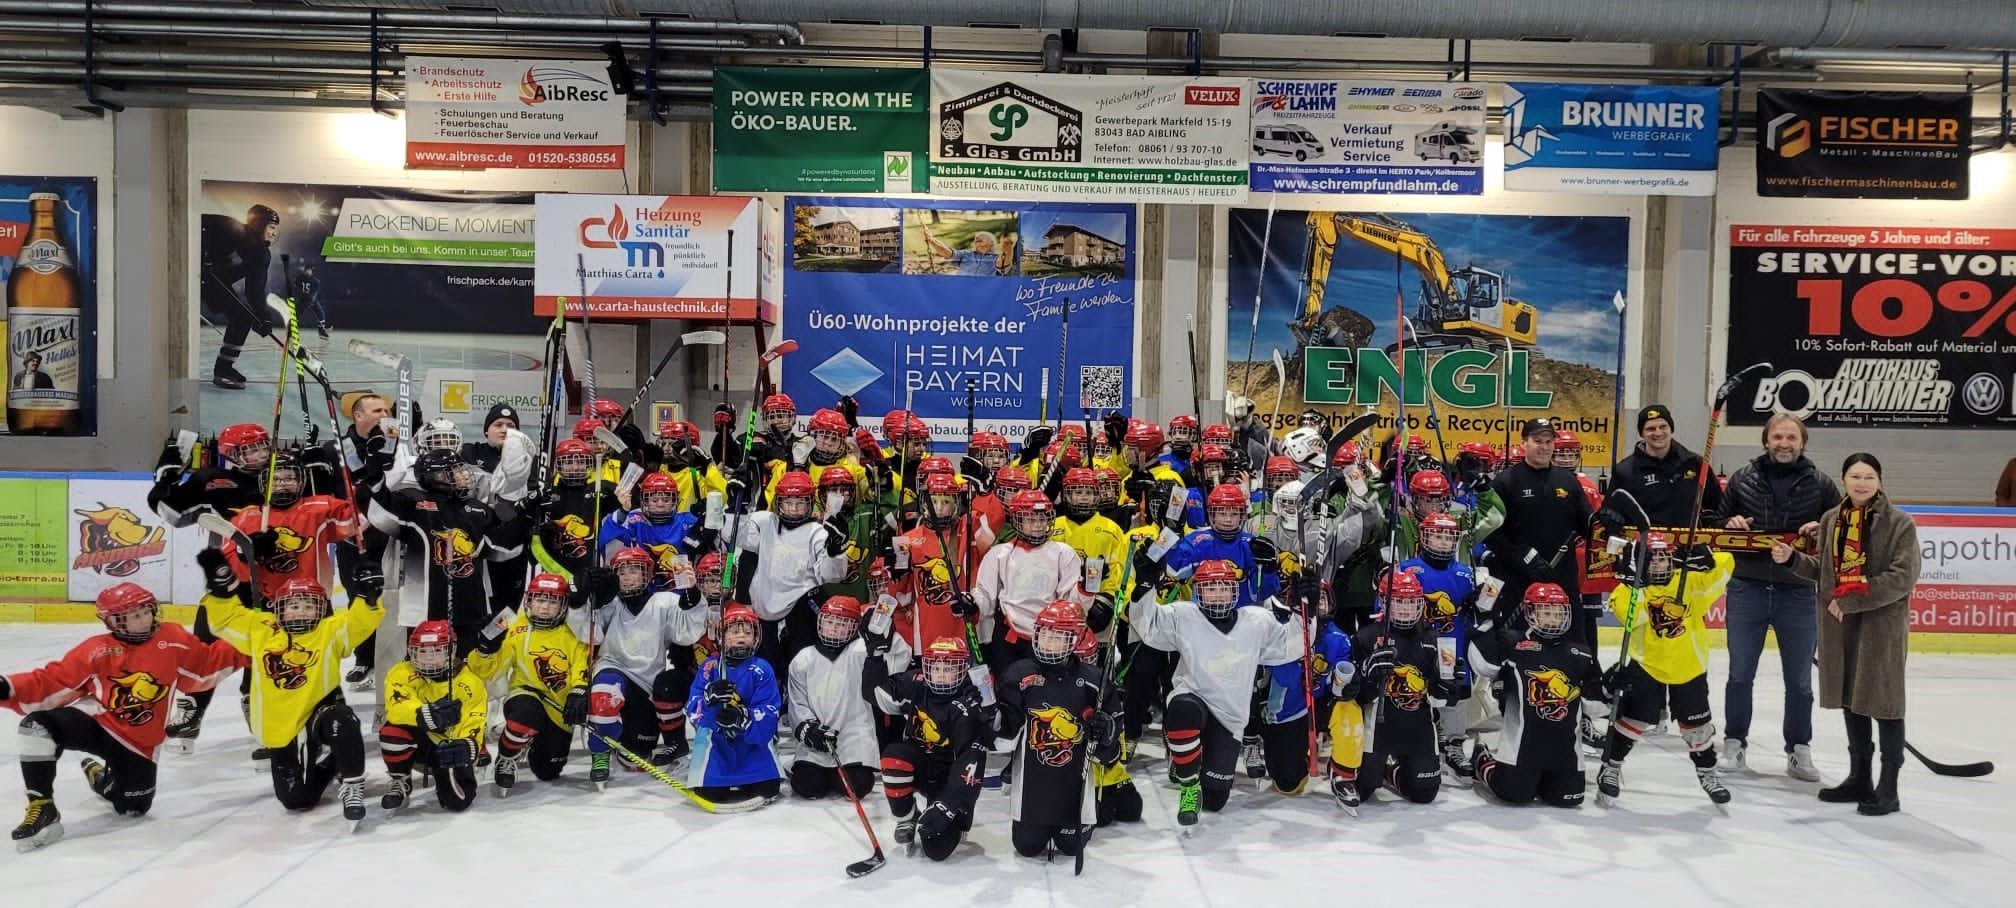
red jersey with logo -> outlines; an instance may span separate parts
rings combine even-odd
[[[966,620],[951,614],[950,605],[956,592],[969,591],[984,549],[973,542],[972,517],[962,517],[941,535],[923,524],[897,538],[908,544],[908,570],[891,580],[890,592],[899,604],[893,615],[895,629],[917,653],[931,641],[941,637],[966,638]]]
[[[137,754],[151,760],[165,737],[165,727],[176,693],[208,690],[223,678],[249,663],[226,642],[201,643],[181,625],[162,624],[145,644],[128,644],[105,632],[84,640],[59,660],[40,668],[8,676],[13,699],[0,702],[24,714],[39,710],[72,707],[89,714],[109,734]]]
[[[270,602],[289,579],[312,579],[326,588],[330,587],[331,571],[328,544],[349,538],[354,532],[357,511],[351,503],[331,496],[317,495],[303,498],[288,508],[272,508],[267,527],[276,534],[275,553],[258,564],[258,588],[262,597]],[[260,531],[261,508],[254,507],[241,510],[230,521],[248,536]],[[241,555],[231,541],[226,540],[221,548],[241,580],[250,580]]]
[[[1610,577],[1598,578],[1589,576],[1589,542],[1586,538],[1577,542],[1575,553],[1576,563],[1582,566],[1580,592],[1587,594],[1606,594],[1616,586],[1616,580]],[[1592,513],[1601,509],[1604,500],[1598,484],[1582,473],[1576,472],[1576,477],[1581,488],[1590,505]]]

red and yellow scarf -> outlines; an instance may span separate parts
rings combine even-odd
[[[1836,572],[1835,585],[1832,595],[1835,599],[1854,594],[1867,594],[1868,586],[1864,572],[1866,561],[1863,521],[1868,508],[1845,503],[1841,507],[1835,535]]]

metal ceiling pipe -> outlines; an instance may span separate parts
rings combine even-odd
[[[1468,65],[1473,73],[1584,75],[1631,79],[1709,80],[1728,76],[1729,69],[1716,67],[1682,67],[1641,65],[1471,61]],[[1242,57],[1207,57],[1203,59],[1206,69],[1239,70],[1311,69],[1348,71],[1449,73],[1454,67],[1444,60],[1359,60],[1287,59]],[[1065,64],[1114,66],[1127,68],[1188,67],[1191,61],[1181,58],[1128,55],[1065,54]],[[1745,76],[1766,80],[1815,81],[1821,76],[1808,70],[1766,69],[1745,69]]]
[[[121,17],[188,20],[226,17],[239,22],[258,21],[297,24],[372,26],[374,11],[364,8],[291,7],[233,4],[227,13],[214,6],[190,3],[103,0],[91,4],[93,17],[102,21]],[[482,28],[497,30],[562,30],[648,34],[653,24],[643,18],[494,14],[462,11],[450,12],[377,10],[376,23],[381,27],[392,26]],[[802,32],[788,20],[740,22],[707,21],[666,18],[655,21],[659,35],[695,34],[710,35],[767,35],[787,44],[803,44]],[[84,14],[85,0],[0,0],[0,14],[29,15]]]
[[[103,100],[131,107],[214,109],[264,108],[285,110],[306,108],[371,109],[373,105],[368,97],[306,96],[287,94],[222,94],[207,92],[182,92],[159,90],[122,90],[101,88],[97,93]],[[49,89],[11,88],[0,86],[0,103],[62,107],[87,106],[89,102],[80,89]],[[699,121],[711,119],[711,108],[706,105],[675,104],[661,106],[662,115],[674,120]],[[382,98],[376,106],[381,109],[403,110],[403,100]],[[649,112],[640,107],[630,112],[630,119],[645,119]]]
[[[371,80],[368,73],[314,71],[217,70],[119,66],[98,66],[94,78],[101,83],[157,82],[174,84],[187,83],[226,87],[245,85],[256,86],[283,86],[304,88],[370,86]],[[11,79],[34,81],[82,81],[88,74],[82,65],[19,63],[0,60],[0,82]],[[658,86],[659,94],[686,97],[712,97],[712,85],[683,82],[663,82]],[[397,81],[380,81],[389,94],[401,87]]]
[[[1761,58],[1768,63],[1801,66],[1826,66],[1830,64],[1892,64],[1912,66],[2001,67],[2006,52],[1893,48],[1889,49],[1781,47],[1762,52]]]
[[[108,46],[95,49],[93,55],[97,61],[108,64],[137,64],[238,67],[280,69],[371,70],[372,56],[366,53],[323,53],[235,48],[227,52],[212,50],[187,50],[153,47]],[[83,62],[86,54],[82,48],[51,45],[0,44],[0,59],[45,62]],[[705,82],[713,78],[710,68],[657,67],[658,78],[672,81]],[[405,57],[400,54],[382,54],[378,60],[380,68],[389,73],[404,73]],[[584,61],[601,64],[604,60]]]
[[[221,21],[190,22],[117,20],[97,22],[94,27],[99,36],[200,37],[369,44],[369,29],[347,26],[281,26],[274,24],[243,24]],[[568,47],[597,47],[610,39],[606,36],[586,34],[529,34],[525,32],[489,32],[473,29],[419,28],[381,28],[380,40],[393,47],[405,42],[427,45],[458,46],[502,45]],[[56,34],[83,36],[83,19],[62,17],[16,17],[0,22],[0,33]],[[749,46],[747,38],[660,37],[659,48],[672,51],[703,49],[733,50]]]

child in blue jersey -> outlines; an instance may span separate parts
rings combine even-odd
[[[1340,720],[1330,717],[1336,699],[1332,695],[1333,687],[1341,689],[1356,672],[1351,656],[1349,635],[1325,618],[1312,645],[1306,679],[1304,662],[1299,661],[1263,668],[1267,680],[1265,701],[1261,711],[1265,769],[1277,792],[1288,795],[1299,794],[1308,781],[1312,737],[1308,728],[1313,716],[1309,705],[1314,701],[1314,717],[1323,718],[1327,728]],[[1333,759],[1349,759],[1352,768],[1357,768],[1358,742],[1354,739],[1350,748],[1341,747],[1335,742],[1344,735],[1333,731]],[[1358,712],[1353,701],[1352,713]]]
[[[1457,554],[1463,534],[1461,523],[1447,512],[1430,512],[1421,519],[1415,556],[1400,563],[1398,570],[1415,574],[1421,585],[1426,601],[1424,620],[1437,641],[1441,679],[1449,686],[1448,702],[1437,702],[1436,720],[1440,750],[1448,771],[1459,780],[1473,777],[1473,769],[1465,744],[1465,732],[1469,724],[1463,714],[1463,703],[1470,697],[1470,671],[1466,658],[1476,582],[1472,568],[1457,561]]]
[[[1206,498],[1207,527],[1187,534],[1168,553],[1164,561],[1168,574],[1184,578],[1197,565],[1207,561],[1229,561],[1239,568],[1241,580],[1236,605],[1243,606],[1262,602],[1280,592],[1280,577],[1277,561],[1278,551],[1270,541],[1258,538],[1244,529],[1248,504],[1246,492],[1237,485],[1225,484],[1213,488]]]
[[[747,606],[732,602],[722,613],[723,652],[703,662],[694,680],[686,708],[697,730],[687,781],[699,796],[718,803],[733,803],[754,799],[773,801],[781,790],[782,770],[773,748],[783,702],[772,667],[755,653],[760,635],[760,620]]]
[[[638,484],[639,507],[628,512],[608,515],[600,529],[600,542],[606,553],[630,547],[643,548],[650,554],[656,567],[652,585],[654,591],[670,590],[672,577],[680,570],[682,562],[690,562],[711,546],[713,533],[704,529],[695,515],[677,509],[680,494],[675,477],[668,473],[655,472],[645,476]]]

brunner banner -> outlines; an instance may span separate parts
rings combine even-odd
[[[712,174],[716,192],[774,192],[913,193],[927,189],[922,169],[928,154],[928,77],[922,69],[724,67],[715,71]]]
[[[1639,195],[1711,196],[1715,193],[1718,145],[1719,93],[1714,87],[1508,83],[1505,88],[1506,143],[1504,149],[1504,187],[1509,190]]]
[[[411,168],[460,169],[622,169],[625,163],[627,99],[613,89],[605,64],[597,61],[411,57],[406,58],[406,165]]]
[[[931,72],[931,192],[985,197],[1213,204],[1242,201],[1247,197],[1249,122],[1245,79],[984,72],[938,68]]]
[[[1790,197],[1936,199],[1968,199],[1971,143],[1971,95],[1958,93],[1808,91],[1764,89],[1759,92],[1757,109],[1756,190],[1760,196]]]
[[[783,388],[806,408],[829,406],[843,394],[855,397],[865,418],[910,406],[940,440],[957,448],[965,443],[970,398],[975,429],[1020,439],[1043,418],[1074,423],[1131,406],[1135,312],[1134,205],[982,202],[814,197],[787,198],[792,229],[785,333],[799,341],[798,352],[784,360]]]
[[[1483,187],[1486,87],[1463,83],[1409,83],[1263,79],[1252,82],[1251,188],[1255,191],[1295,193],[1361,193],[1446,195],[1481,194]]]
[[[2016,229],[1762,225],[1730,227],[1727,374],[1761,361],[1776,368],[1734,390],[1729,408],[1732,425],[1760,425],[1775,412],[1788,412],[1813,425],[1914,428],[2016,426],[2016,270]]]

